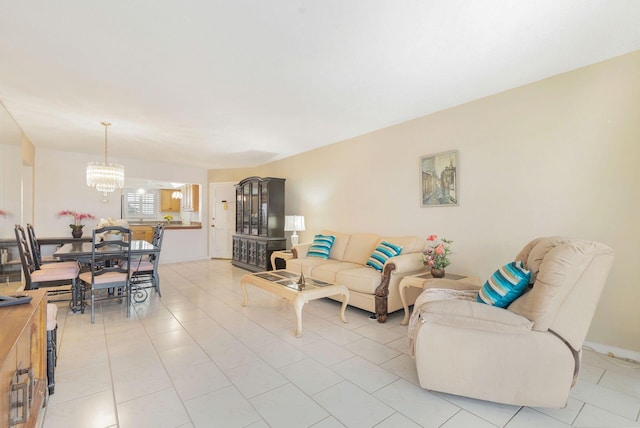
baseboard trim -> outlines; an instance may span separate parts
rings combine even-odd
[[[616,347],[610,345],[593,342],[584,342],[584,347],[592,349],[596,352],[618,358],[629,360],[640,363],[640,352],[631,351],[626,349]]]

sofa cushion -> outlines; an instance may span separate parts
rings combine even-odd
[[[483,303],[503,308],[505,308],[522,294],[529,283],[531,273],[523,267],[522,261],[518,261],[507,264],[496,271],[485,283],[481,289],[477,297],[477,302]]]
[[[342,270],[337,273],[335,283],[346,285],[350,291],[358,292],[368,294],[375,294],[375,290],[381,284],[381,274],[375,270],[361,265],[362,267],[351,269]]]
[[[426,245],[426,239],[415,236],[401,236],[399,237],[384,237],[380,238],[377,244],[378,245],[384,241],[393,243],[396,245],[402,246],[403,250],[402,251],[403,254],[416,253],[422,252]]]
[[[313,242],[307,253],[307,257],[317,257],[325,260],[329,258],[329,254],[332,246],[335,240],[335,236],[328,235],[316,234]]]
[[[355,263],[364,267],[370,255],[376,246],[380,236],[373,234],[351,234],[343,259],[343,261]]]
[[[402,251],[403,247],[398,245],[393,244],[386,241],[382,241],[374,250],[371,254],[366,264],[366,265],[371,267],[380,272],[382,272],[384,265],[389,258],[399,255]]]
[[[312,277],[312,271],[315,267],[333,264],[341,263],[332,259],[326,260],[321,258],[315,257],[308,258],[292,259],[286,261],[286,269],[290,271],[298,273],[302,273],[306,276]]]
[[[329,258],[334,259],[339,261],[343,261],[345,251],[349,242],[350,234],[342,233],[329,230],[322,230],[320,234],[334,236],[335,240],[331,248]]]
[[[346,262],[340,262],[331,260],[327,263],[319,264],[311,269],[310,276],[313,278],[334,283],[336,283],[337,273],[346,270],[361,268],[363,266],[352,263]],[[350,284],[344,283],[343,284],[350,288]]]

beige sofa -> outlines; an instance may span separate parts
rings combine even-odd
[[[389,313],[403,308],[398,289],[398,285],[404,276],[427,271],[422,262],[422,251],[426,243],[425,239],[413,236],[397,237],[384,237],[374,234],[355,233],[351,234],[322,230],[321,235],[331,235],[336,237],[327,259],[306,256],[312,242],[300,244],[291,248],[295,258],[287,260],[286,269],[296,272],[301,272],[306,276],[335,283],[346,285],[350,292],[349,305],[374,313],[378,322],[384,323]],[[365,265],[373,251],[383,240],[403,247],[401,254],[391,258],[385,263],[382,273]],[[409,287],[406,295],[408,304],[412,304],[421,290]],[[341,296],[333,296],[334,300],[340,300]]]
[[[416,366],[420,384],[425,389],[515,405],[546,407],[562,407],[566,405],[570,389],[575,383],[580,367],[581,349],[613,261],[613,251],[605,245],[595,242],[555,237],[537,239],[528,244],[517,256],[531,272],[530,288],[505,309],[472,301],[453,299],[434,301],[413,308],[420,315],[414,333]],[[438,279],[439,288],[448,288],[450,281]],[[469,284],[468,289],[473,289],[475,285]]]

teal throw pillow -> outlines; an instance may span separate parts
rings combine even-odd
[[[366,264],[366,265],[375,269],[381,272],[383,269],[385,262],[390,258],[398,255],[402,252],[402,247],[388,242],[383,240],[381,243],[372,253]]]
[[[335,240],[335,236],[329,235],[323,235],[319,234],[314,236],[314,240],[310,248],[307,253],[307,257],[318,257],[324,259],[328,259],[331,248]]]
[[[477,302],[488,304],[502,308],[506,308],[512,302],[522,295],[530,280],[531,273],[523,267],[522,261],[518,261],[506,265],[497,270],[485,283],[481,289],[476,299]]]

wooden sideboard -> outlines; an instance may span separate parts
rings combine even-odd
[[[285,179],[268,177],[264,178],[256,177],[249,177],[236,184],[236,233],[233,237],[232,258],[232,265],[253,271],[265,271],[271,269],[270,259],[273,251],[286,249],[286,242],[284,234]]]
[[[0,428],[11,427],[35,427],[47,393],[46,364],[46,290],[31,290],[23,293],[33,296],[31,302],[14,306],[0,307]]]

